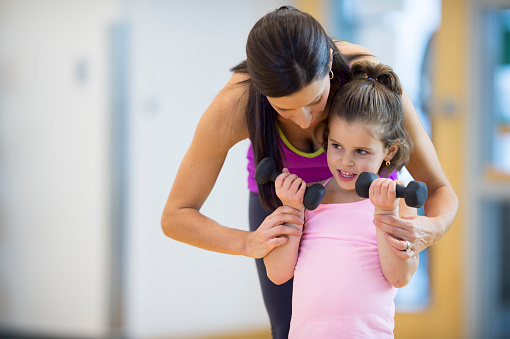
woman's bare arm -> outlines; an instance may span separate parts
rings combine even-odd
[[[404,123],[414,143],[413,151],[409,162],[406,166],[414,179],[424,182],[427,186],[429,194],[428,198],[424,206],[425,216],[420,216],[397,218],[390,216],[379,216],[375,218],[374,224],[383,231],[391,234],[398,238],[410,241],[412,250],[407,252],[401,252],[406,246],[405,242],[399,241],[391,237],[386,238],[388,242],[393,246],[396,253],[404,258],[408,258],[437,243],[450,228],[457,213],[458,207],[458,198],[443,171],[433,145],[420,122],[408,95],[404,92],[403,96],[404,110]]]
[[[246,76],[235,74],[210,105],[198,123],[193,140],[180,166],[163,212],[161,223],[163,231],[170,238],[204,249],[223,253],[243,255],[258,258],[265,256],[274,247],[286,242],[286,238],[277,236],[284,234],[294,234],[299,235],[299,231],[294,228],[282,226],[285,222],[303,224],[298,211],[289,207],[278,209],[266,219],[256,232],[251,232],[224,226],[207,217],[200,213],[200,209],[212,190],[230,148],[240,141],[248,137],[247,125],[244,116],[244,110],[246,103],[245,86],[238,83]],[[225,213],[231,212],[226,208]]]

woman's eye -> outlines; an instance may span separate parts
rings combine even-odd
[[[311,106],[312,106],[316,105],[320,103],[322,99],[322,95],[318,100],[310,105]]]

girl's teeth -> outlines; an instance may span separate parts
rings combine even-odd
[[[352,173],[348,173],[341,171],[340,170],[340,175],[343,177],[347,178],[351,178],[355,176],[356,175]]]

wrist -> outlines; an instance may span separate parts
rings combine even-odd
[[[432,243],[430,246],[434,245],[439,242],[446,233],[448,229],[445,225],[443,219],[439,217],[428,217],[424,216],[422,217],[428,219],[430,226],[432,230],[430,231],[433,235],[432,239]]]
[[[385,209],[377,208],[376,206],[374,214],[377,215],[390,215],[399,216],[399,210],[398,206],[391,209]]]
[[[296,209],[302,211],[300,212],[304,212],[304,208],[305,210],[303,203],[288,203],[282,202],[284,206],[288,206]]]
[[[243,235],[240,244],[239,252],[244,256],[252,258],[256,257],[251,253],[252,251],[250,243],[250,238],[253,232],[249,231],[243,231]]]

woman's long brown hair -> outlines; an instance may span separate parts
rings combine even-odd
[[[249,34],[246,47],[247,59],[231,69],[235,72],[246,73],[251,77],[245,81],[248,87],[248,99],[245,113],[251,142],[253,148],[255,165],[259,163],[264,157],[271,157],[275,160],[278,171],[283,169],[283,152],[279,148],[277,127],[276,125],[278,114],[268,102],[267,97],[281,97],[289,95],[298,91],[312,82],[323,78],[330,72],[330,50],[333,51],[332,71],[334,75],[331,84],[330,96],[342,85],[351,79],[351,74],[348,59],[340,53],[336,45],[326,33],[321,25],[310,15],[289,6],[283,6],[261,18],[254,26]],[[273,182],[258,186],[260,199],[264,207],[269,210],[273,210],[281,204],[275,193]],[[357,55],[350,58],[355,58],[361,55]]]

